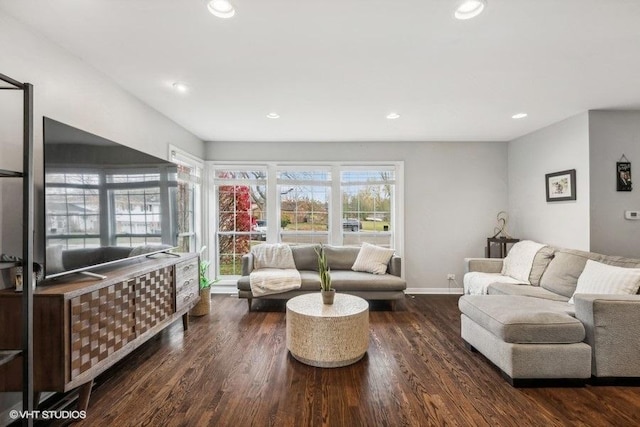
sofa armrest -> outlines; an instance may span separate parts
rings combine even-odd
[[[592,347],[592,372],[595,377],[640,377],[640,363],[637,358],[640,353],[640,335],[636,327],[640,324],[640,295],[614,295],[576,294],[574,297],[576,318],[582,322],[586,331],[585,342]]]
[[[242,276],[246,276],[250,275],[251,271],[253,271],[254,259],[254,255],[250,252],[242,256]]]
[[[390,260],[388,264],[387,271],[390,274],[399,277],[401,277],[401,257],[394,255],[393,255]]]
[[[472,272],[497,273],[501,273],[503,264],[503,259],[499,258],[464,258],[465,268],[464,273]]]

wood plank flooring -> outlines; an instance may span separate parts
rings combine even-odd
[[[255,302],[254,311],[248,313],[246,301],[224,295],[213,297],[211,316],[191,319],[190,329],[183,335],[181,322],[175,323],[99,378],[90,400],[87,418],[77,426],[503,426],[640,426],[640,387],[604,386],[595,387],[514,389],[504,381],[495,367],[481,355],[467,350],[459,336],[460,319],[455,295],[409,297],[392,312],[384,304],[373,305],[370,314],[370,346],[364,360],[347,367],[330,369],[314,368],[297,362],[285,351],[285,304],[277,302]]]

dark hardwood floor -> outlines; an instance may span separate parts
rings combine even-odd
[[[286,352],[284,303],[254,302],[254,311],[248,313],[246,301],[229,296],[216,295],[213,299],[211,316],[191,319],[190,329],[183,335],[181,322],[177,322],[111,369],[98,380],[90,400],[87,418],[78,426],[324,426],[554,426],[558,425],[621,426],[640,426],[640,387],[605,386],[574,388],[513,388],[504,381],[495,367],[478,353],[472,353],[465,348],[459,336],[458,296],[410,296],[392,312],[385,306],[373,305],[370,314],[370,347],[364,359],[348,367],[330,369],[314,368],[297,362]]]

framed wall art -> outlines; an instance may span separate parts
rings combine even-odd
[[[572,169],[548,174],[545,175],[546,187],[546,202],[567,201],[576,200],[576,170]]]
[[[627,159],[625,155],[623,154],[620,160],[616,164],[616,171],[617,191],[632,191],[631,168],[631,162]]]

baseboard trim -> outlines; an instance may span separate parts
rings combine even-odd
[[[461,295],[463,294],[463,288],[455,287],[456,288],[407,288],[405,291],[406,294],[427,294],[440,295],[444,294]]]
[[[419,295],[417,294],[434,295],[444,295],[448,294],[455,295],[463,295],[463,289],[457,287],[455,288],[408,288],[405,290],[405,294],[412,294]],[[211,294],[237,294],[238,290],[235,285],[217,284],[211,287]]]

